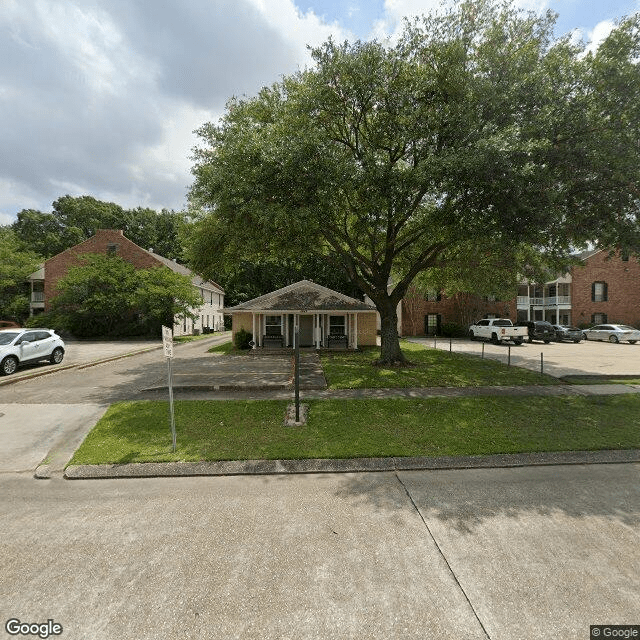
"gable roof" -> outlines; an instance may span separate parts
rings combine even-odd
[[[308,280],[303,280],[293,284],[235,306],[224,309],[225,312],[247,311],[258,312],[265,312],[269,311],[286,312],[352,311],[376,311],[375,307],[371,305],[327,288]]]
[[[148,251],[148,253],[164,265],[176,273],[190,277],[193,285],[199,287],[217,292],[223,294],[224,292],[221,286],[212,281],[207,281],[184,266],[172,260],[159,255],[153,252]]]

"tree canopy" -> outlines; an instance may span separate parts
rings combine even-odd
[[[171,259],[181,257],[182,251],[180,240],[181,229],[187,223],[185,214],[164,209],[160,212],[147,208],[126,209],[115,203],[101,201],[89,196],[74,197],[66,195],[53,202],[52,212],[46,213],[32,209],[24,209],[17,214],[17,219],[12,228],[21,242],[45,258],[55,255],[93,236],[97,229],[122,229],[126,237],[145,249],[153,248],[156,253]]]
[[[382,363],[403,362],[397,334],[395,309],[413,280],[425,270],[454,269],[472,256],[497,255],[501,263],[539,251],[549,263],[565,259],[574,248],[590,243],[639,251],[638,206],[640,191],[640,15],[621,20],[594,54],[568,36],[554,37],[554,14],[537,15],[487,1],[466,1],[448,11],[408,23],[396,44],[328,42],[312,51],[314,65],[260,91],[257,97],[231,100],[220,123],[205,123],[198,132],[202,143],[194,152],[192,206],[202,212],[194,233],[207,238],[197,264],[229,264],[238,259],[314,253],[340,266],[354,283],[374,301],[382,318]]]
[[[0,227],[0,319],[22,322],[29,314],[29,294],[30,288],[27,278],[30,274],[37,270],[41,259],[38,255],[26,248],[21,244],[13,231],[7,227]]]

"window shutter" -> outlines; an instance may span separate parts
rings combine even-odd
[[[595,300],[595,296],[596,284],[594,281],[592,284],[591,299],[593,303]],[[592,317],[592,323],[593,321],[593,315]]]
[[[606,282],[604,282],[603,285],[603,294],[602,299],[603,301],[607,301],[608,299],[608,286]]]

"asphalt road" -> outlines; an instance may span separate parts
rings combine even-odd
[[[220,639],[382,639],[493,640],[588,639],[590,623],[640,624],[640,464],[482,470],[313,475],[170,478],[127,480],[34,480],[26,475],[0,474],[0,541],[0,607],[5,621],[44,622],[50,619],[64,627],[61,637],[69,640]]]

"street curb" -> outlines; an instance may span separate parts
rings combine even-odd
[[[203,476],[260,475],[319,473],[342,473],[429,470],[499,468],[537,466],[629,463],[640,462],[640,450],[622,450],[504,454],[481,456],[331,459],[225,461],[183,463],[179,462],[161,463],[138,463],[87,465],[71,465],[65,468],[64,479],[102,479]],[[42,469],[41,477],[45,477],[48,470]]]

